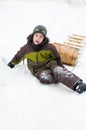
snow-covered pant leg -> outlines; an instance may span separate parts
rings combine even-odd
[[[77,81],[81,80],[81,79],[70,71],[66,68],[64,66],[64,68],[55,64],[53,65],[52,65],[51,69],[54,76],[56,80],[62,83],[68,87],[74,90],[74,85]]]
[[[37,73],[36,76],[40,81],[42,83],[47,84],[56,83],[57,82],[54,77],[50,69],[45,69],[47,70],[42,70]]]

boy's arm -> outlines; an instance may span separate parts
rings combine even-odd
[[[63,67],[64,67],[62,63],[60,54],[59,53],[53,44],[52,45],[52,51],[54,55],[56,58],[56,60],[58,64],[59,65]]]
[[[8,64],[8,65],[10,68],[14,68],[14,66],[18,64],[23,60],[26,58],[24,57],[26,52],[26,45],[24,45],[24,46],[20,48],[20,49],[15,55],[12,59]]]

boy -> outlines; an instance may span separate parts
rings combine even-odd
[[[60,82],[62,83],[73,90],[79,92],[77,93],[81,93],[85,91],[86,91],[86,85],[81,79],[66,68],[62,64],[60,56],[58,52],[54,46],[54,45],[49,43],[49,39],[46,37],[47,33],[47,31],[46,27],[42,26],[43,25],[39,25],[35,27],[32,34],[30,34],[27,38],[27,44],[26,44],[22,47],[20,49],[10,62],[8,64],[9,67],[12,68],[16,65],[20,63],[22,60],[27,59],[27,65],[32,74],[40,80],[40,82],[44,83],[45,84],[56,83]]]

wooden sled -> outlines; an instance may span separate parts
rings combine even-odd
[[[54,45],[59,53],[61,57],[63,63],[69,65],[76,65],[79,54],[79,49],[69,46],[62,44],[58,43],[54,43]]]
[[[63,63],[69,65],[74,65],[72,66],[76,65],[80,56],[82,51],[86,45],[86,37],[85,36],[81,36],[76,34],[73,34],[69,36],[66,42],[60,43],[55,42],[53,43],[57,50],[59,52]]]

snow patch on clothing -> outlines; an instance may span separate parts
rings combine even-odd
[[[45,80],[52,81],[52,77],[49,73],[48,71],[43,71],[40,76],[41,78]]]
[[[59,67],[55,67],[54,71],[55,75],[57,73],[58,76],[61,76],[65,78],[73,78],[74,77],[72,73],[65,68]]]

